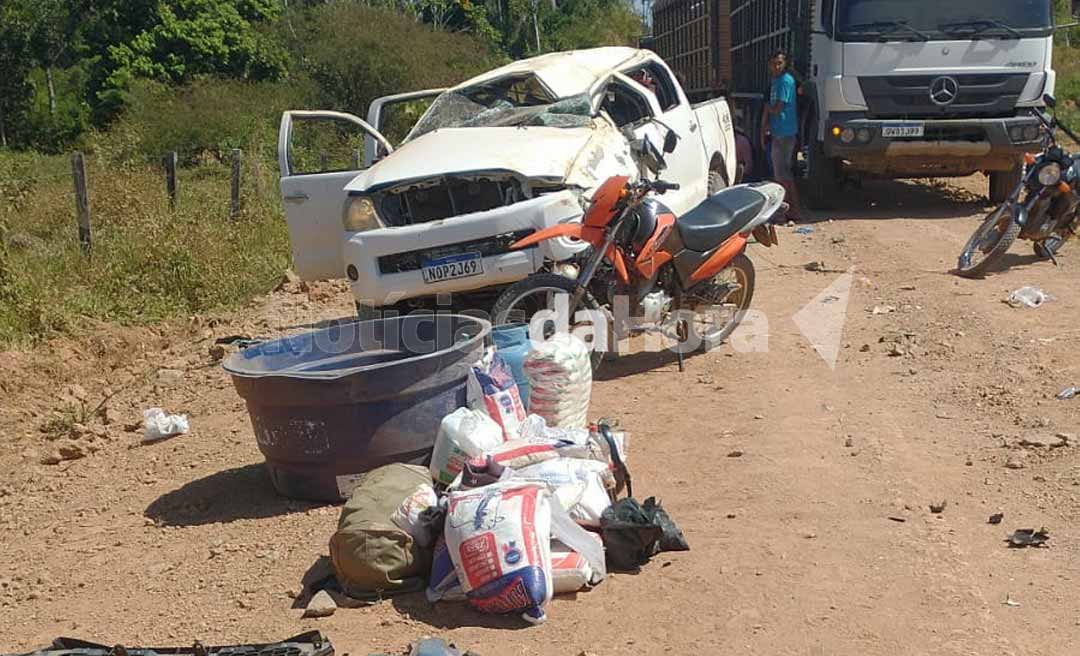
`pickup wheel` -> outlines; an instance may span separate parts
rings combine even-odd
[[[707,176],[708,180],[708,195],[711,196],[727,188],[728,185],[724,175],[719,171],[710,171]]]
[[[560,275],[549,273],[535,273],[504,290],[497,300],[491,312],[493,326],[521,323],[530,324],[536,313],[546,310],[556,310],[555,297],[561,294],[573,295],[576,288],[576,282]],[[594,317],[604,314],[592,293],[586,292],[583,297],[579,309],[586,309],[592,311]],[[604,352],[593,349],[590,356],[593,372],[600,366]],[[558,327],[545,325],[543,330],[545,339]],[[601,332],[599,328],[593,332],[597,335],[608,335],[608,326],[604,325]],[[574,327],[573,322],[568,320],[570,327]]]
[[[1005,202],[1016,188],[1021,182],[1023,175],[1023,170],[1021,166],[1017,165],[1014,169],[1007,171],[994,171],[989,174],[989,198],[992,203],[997,204],[1001,204]]]

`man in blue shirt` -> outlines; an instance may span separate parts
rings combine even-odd
[[[772,77],[770,100],[763,112],[762,147],[765,146],[766,123],[772,138],[770,153],[774,176],[787,192],[787,200],[790,206],[788,219],[799,221],[800,206],[793,173],[793,163],[798,131],[797,108],[797,87],[795,79],[788,70],[788,56],[783,50],[777,50],[770,59],[769,66]]]

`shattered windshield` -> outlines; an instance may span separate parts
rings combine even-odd
[[[436,99],[429,110],[417,124],[407,139],[411,140],[436,129],[447,128],[533,126],[569,128],[589,126],[592,118],[590,97],[586,93],[556,100],[535,76],[524,76],[505,79],[444,93]]]

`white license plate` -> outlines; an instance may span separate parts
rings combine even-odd
[[[448,256],[424,262],[422,269],[422,275],[425,283],[430,284],[454,279],[483,275],[483,266],[480,253],[472,252]]]
[[[924,137],[924,124],[901,124],[899,125],[887,125],[882,127],[882,136],[886,138]]]

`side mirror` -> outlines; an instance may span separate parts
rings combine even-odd
[[[663,146],[663,152],[668,155],[674,151],[678,143],[679,139],[678,135],[672,130],[668,130],[667,134],[666,134]]]
[[[1043,100],[1046,106],[1051,109],[1056,109],[1056,98],[1052,95],[1046,93],[1043,97]]]

